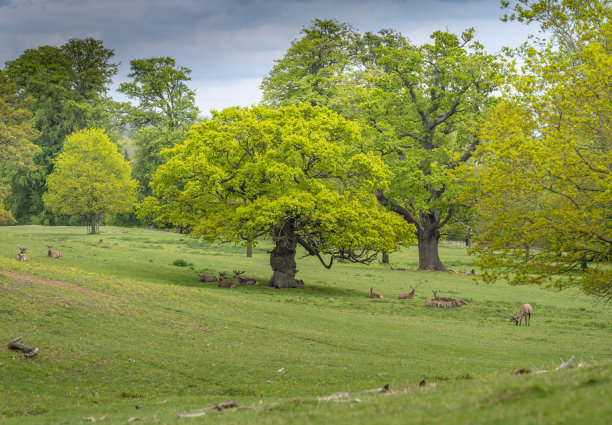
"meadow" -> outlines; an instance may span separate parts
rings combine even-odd
[[[227,244],[209,244],[170,232],[102,226],[100,235],[87,235],[82,227],[13,226],[0,229],[0,424],[150,423],[155,424],[512,424],[609,424],[612,419],[612,307],[571,289],[558,292],[530,285],[510,286],[503,282],[487,285],[461,274],[416,271],[417,253],[414,247],[391,254],[391,263],[408,271],[391,270],[386,265],[336,264],[328,271],[312,257],[298,257],[298,278],[304,280],[305,288],[277,290],[265,286],[271,274],[266,243],[255,246],[252,259],[246,257],[244,247]],[[200,282],[195,274],[237,270],[260,281],[259,286],[228,289]],[[442,246],[440,255],[447,266],[458,271],[472,270],[472,260],[461,246]],[[460,298],[470,305],[449,310],[424,306],[434,289],[441,296]],[[40,350],[37,357],[25,359],[5,344],[18,336]],[[530,327],[518,327],[508,321],[524,302],[534,308]],[[17,262],[17,245],[28,246],[28,263]],[[557,371],[553,368],[574,355],[576,360],[572,369]],[[552,371],[544,374],[515,375],[521,367]],[[414,300],[397,300],[397,294],[410,291],[410,286],[417,286]],[[209,408],[230,399],[238,406],[222,410]],[[60,259],[48,258],[46,244],[63,253]],[[385,297],[379,300],[367,298],[371,286]],[[389,384],[390,393],[370,391]]]

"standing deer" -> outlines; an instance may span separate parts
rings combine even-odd
[[[233,277],[238,280],[240,285],[243,286],[253,286],[258,284],[258,281],[254,279],[242,277],[241,275],[245,273],[245,271],[242,271],[234,270],[234,275]]]
[[[381,299],[384,297],[381,294],[375,293],[373,288],[371,288],[369,297],[372,298]]]
[[[225,274],[225,272],[219,272],[219,276],[218,285],[216,286],[220,287],[231,288],[235,288],[235,284],[232,282],[227,280]]]
[[[412,291],[408,293],[403,293],[398,296],[399,299],[411,299],[414,297],[416,288],[411,286]]]
[[[515,316],[511,316],[509,321],[511,322],[515,322],[516,326],[520,326],[524,316],[525,318],[525,326],[530,326],[530,319],[532,312],[532,306],[529,304],[523,304],[520,308],[519,313]]]
[[[17,260],[19,261],[23,261],[27,262],[28,260],[28,258],[26,254],[25,253],[28,247],[23,247],[19,245],[17,245],[20,250],[20,252],[21,253],[17,254]]]
[[[199,281],[204,282],[217,282],[217,277],[213,275],[209,275],[205,274],[202,275],[198,274]]]
[[[53,258],[61,258],[62,256],[61,252],[57,251],[52,251],[52,248],[53,246],[46,245],[48,249],[48,253],[47,256]]]

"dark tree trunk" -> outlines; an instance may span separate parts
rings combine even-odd
[[[439,257],[438,248],[440,233],[437,227],[430,226],[424,230],[417,227],[418,246],[419,258],[419,270],[440,271],[449,271],[442,263]]]
[[[269,286],[277,288],[297,288],[298,284],[295,279],[296,269],[295,257],[297,244],[297,237],[295,233],[295,224],[293,219],[288,219],[274,235],[274,240],[275,246],[270,255],[270,264],[273,270],[273,275],[270,281]]]
[[[383,252],[382,255],[382,264],[389,264],[389,254],[387,252]]]
[[[90,219],[90,228],[91,226],[90,234],[95,234],[97,233],[98,215],[94,213],[95,214],[91,214]]]
[[[251,244],[249,244],[248,246],[247,244],[246,257],[248,258],[252,258],[252,250],[253,248]]]
[[[442,219],[440,211],[431,210],[427,212],[420,212],[419,217],[415,217],[409,210],[397,204],[393,205],[390,203],[381,190],[376,190],[376,196],[378,201],[403,217],[406,222],[413,224],[416,229],[416,233],[418,240],[419,262],[419,270],[449,271],[442,263],[439,257],[438,246],[440,235],[439,229],[443,227],[451,218],[452,214],[448,211],[446,218]],[[441,195],[441,192],[435,195],[437,196]]]

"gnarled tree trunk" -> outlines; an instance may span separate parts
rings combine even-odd
[[[417,226],[418,247],[419,257],[419,270],[442,271],[449,271],[442,263],[439,257],[438,248],[440,233],[438,228],[430,226],[424,229]]]
[[[297,288],[298,285],[295,279],[296,269],[295,257],[297,244],[297,237],[295,233],[295,223],[293,219],[287,219],[274,235],[274,240],[275,246],[270,255],[270,264],[274,272],[269,284],[269,286],[277,288]]]

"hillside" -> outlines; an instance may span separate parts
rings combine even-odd
[[[40,350],[38,356],[24,360],[16,350],[0,349],[0,422],[8,424],[87,423],[125,424],[137,417],[143,423],[223,423],[227,424],[328,423],[370,424],[375,423],[538,423],[605,424],[612,418],[612,338],[612,308],[571,290],[555,292],[530,286],[483,285],[464,275],[391,270],[381,265],[338,264],[328,271],[311,258],[298,259],[299,276],[307,287],[293,290],[274,290],[263,286],[220,289],[213,283],[200,283],[193,269],[172,265],[179,259],[201,272],[242,270],[263,283],[271,276],[265,245],[256,246],[253,258],[245,258],[243,247],[205,244],[174,233],[104,227],[101,235],[85,235],[82,228],[26,226],[0,228],[0,338],[5,344],[18,336]],[[432,290],[470,302],[468,306],[448,310],[425,307]],[[442,247],[442,257],[452,269],[469,270],[472,263],[462,247]],[[514,375],[519,368],[552,369],[572,355],[586,367],[534,375]],[[516,327],[507,320],[526,301],[535,308],[530,327]],[[416,249],[390,255],[394,265],[415,270]],[[239,406],[221,411],[213,409],[195,418],[178,417],[231,399]],[[16,262],[17,244],[28,246],[29,263]],[[396,295],[411,288],[417,286],[414,300],[398,300]],[[45,243],[64,253],[61,259],[47,258]],[[367,298],[370,286],[385,296],[381,301]],[[341,392],[349,393],[346,398],[327,400],[318,399]],[[389,383],[390,393],[366,392]]]

